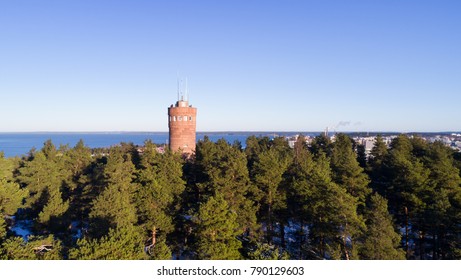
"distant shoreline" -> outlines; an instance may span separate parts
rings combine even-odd
[[[0,134],[161,134],[168,133],[168,131],[30,131],[24,132],[7,131],[5,132],[0,132]],[[329,134],[341,133],[350,134],[362,134],[366,133],[375,135],[380,134],[429,134],[428,135],[461,133],[461,129],[460,131],[453,130],[455,131],[433,131],[435,132],[427,131],[329,131]],[[197,134],[204,134],[208,133],[213,134],[252,134],[250,133],[259,134],[271,134],[275,133],[284,134],[300,134],[304,133],[313,134],[318,133],[316,134],[324,133],[324,131],[280,131],[276,130],[262,131],[235,131],[197,131]]]
[[[33,148],[40,149],[46,140],[51,140],[56,146],[65,145],[74,146],[79,140],[83,140],[84,144],[91,148],[103,148],[112,146],[124,142],[142,146],[147,139],[157,144],[167,145],[169,137],[168,132],[130,132],[126,131],[116,132],[102,132],[0,132],[0,151],[3,151],[6,157],[22,156],[26,154]],[[251,136],[272,138],[277,137],[293,137],[301,135],[313,137],[326,133],[321,131],[313,131],[309,132],[305,131],[199,131],[196,135],[197,142],[206,136],[212,141],[216,141],[220,139],[224,139],[230,143],[238,141],[244,145],[247,138]],[[354,132],[340,132],[346,134],[353,138],[359,137],[363,138],[372,137],[379,135],[386,137],[403,134],[412,135],[416,135],[424,138],[445,137],[452,138],[454,134],[456,138],[461,138],[460,132]],[[336,134],[335,130],[327,132],[330,137]]]

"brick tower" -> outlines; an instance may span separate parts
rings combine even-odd
[[[172,105],[168,108],[169,130],[169,146],[172,151],[180,151],[184,153],[190,154],[195,152],[196,142],[196,120],[197,108],[192,107],[184,97],[180,97],[174,106]]]

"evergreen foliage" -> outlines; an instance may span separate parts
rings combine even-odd
[[[259,243],[254,247],[256,247],[254,250],[249,253],[248,259],[253,260],[288,260],[289,256],[287,252],[282,250],[283,249],[278,248],[274,245],[270,245],[266,243],[259,244]]]
[[[388,149],[381,136],[382,135],[378,135],[375,140],[374,145],[370,153],[367,170],[371,180],[371,187],[377,192],[386,198],[389,186],[386,185],[387,182],[386,175],[387,177],[386,170],[384,163],[388,155]]]
[[[69,259],[94,260],[118,260],[122,259],[127,260],[133,260],[146,259],[147,257],[144,251],[144,247],[141,241],[142,240],[141,233],[134,226],[125,226],[114,229],[110,229],[108,234],[99,239],[90,239],[92,240],[82,239],[77,242],[77,247],[70,250],[69,255]]]
[[[312,184],[313,188],[309,203],[309,208],[312,218],[310,226],[309,240],[311,244],[315,244],[312,248],[318,257],[330,259],[353,259],[358,258],[354,245],[364,228],[363,220],[357,214],[358,199],[347,193],[346,189],[339,186],[332,180],[329,160],[324,154],[320,154],[316,162],[315,168],[312,173]]]
[[[352,148],[353,148],[352,140],[346,135],[341,133],[336,135],[336,139],[333,145],[331,160],[332,173],[334,182],[340,186],[346,189],[349,194],[358,199],[361,206],[364,206],[367,198],[371,191],[368,187],[369,180],[362,167],[359,166],[359,162],[357,160],[357,156]]]
[[[440,142],[429,143],[415,135],[399,135],[388,146],[379,135],[371,153],[365,156],[363,148],[345,134],[336,134],[333,141],[321,134],[308,143],[301,134],[291,149],[285,138],[248,137],[244,150],[239,142],[229,144],[224,139],[214,142],[206,137],[197,143],[195,155],[186,156],[161,149],[148,140],[141,148],[127,142],[111,148],[90,149],[81,141],[73,147],[63,146],[56,148],[51,141],[46,141],[40,150],[33,150],[22,158],[6,158],[0,152],[0,259],[239,259],[267,260],[292,259],[461,259],[461,156]],[[19,237],[15,228],[24,225],[31,234]]]
[[[202,200],[207,199],[207,197],[214,196],[218,193],[222,194],[224,198],[229,205],[230,209],[237,214],[237,221],[242,233],[248,231],[255,231],[257,228],[255,199],[254,193],[257,192],[251,184],[247,167],[247,160],[245,154],[239,149],[234,146],[229,145],[223,138],[215,143],[207,142],[197,147],[197,163],[198,169],[202,171],[202,177],[207,180],[198,182],[198,186],[201,191]],[[206,145],[207,149],[203,149]]]
[[[174,154],[169,151],[163,154],[157,153],[155,149],[155,145],[150,142],[146,142],[143,154],[140,159],[140,168],[138,175],[139,186],[136,192],[136,206],[138,210],[138,219],[140,224],[150,236],[149,247],[153,249],[148,251],[151,256],[156,259],[166,259],[171,258],[171,251],[165,242],[167,235],[173,232],[175,228],[174,219],[179,213],[181,196],[185,188],[185,183],[182,177],[182,160],[178,154]]]
[[[209,198],[207,202],[202,204],[200,207],[196,223],[197,225],[197,254],[199,259],[208,260],[234,260],[242,258],[239,251],[241,247],[241,243],[237,238],[238,232],[237,214],[229,209],[229,206],[223,195],[217,193],[216,195]]]
[[[100,195],[94,200],[90,216],[92,220],[92,232],[95,237],[99,237],[103,234],[107,232],[109,228],[128,226],[137,223],[138,219],[134,202],[137,187],[133,182],[135,170],[134,164],[132,163],[130,154],[123,153],[120,147],[115,147],[110,149],[108,159],[103,172],[104,176],[104,188]]]
[[[400,236],[394,229],[392,219],[387,208],[387,200],[378,194],[375,194],[370,197],[370,207],[366,210],[367,222],[366,220],[367,228],[364,237],[363,244],[360,249],[360,254],[363,259],[378,260],[396,260],[405,258],[405,252],[400,248]]]
[[[32,219],[36,219],[38,222],[35,229],[39,232],[60,232],[65,225],[64,216],[69,207],[69,201],[62,199],[63,181],[67,175],[67,171],[62,164],[62,153],[56,149],[50,141],[46,141],[44,146],[43,151],[36,152],[29,160],[25,161],[18,171],[17,179],[23,187],[27,189],[29,193],[25,205],[28,210],[28,216]]]
[[[276,148],[276,146],[272,146],[270,149],[260,154],[253,167],[253,173],[255,174],[254,181],[258,187],[262,194],[260,210],[260,215],[261,219],[266,226],[266,235],[268,241],[271,245],[274,234],[274,228],[277,218],[275,214],[282,211],[286,208],[286,189],[282,187],[283,174],[286,172],[289,165],[289,158],[283,151]]]
[[[61,241],[54,239],[53,235],[45,236],[30,236],[26,242],[20,237],[15,237],[9,238],[3,243],[2,248],[2,258],[9,260],[58,260],[62,259],[62,248]]]

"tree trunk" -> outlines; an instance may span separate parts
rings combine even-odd
[[[425,245],[424,247],[425,232],[424,231],[420,231],[419,238],[419,245],[420,249],[419,247],[420,255],[420,260],[423,260],[424,259],[425,247],[424,249]]]
[[[346,238],[343,234],[343,239],[342,237],[343,241],[344,250],[345,258],[346,260],[350,260],[349,251],[348,253],[346,242]]]
[[[303,259],[303,254],[302,250],[304,241],[304,231],[303,222],[301,222],[301,226],[299,238],[299,254],[298,259],[301,260]]]
[[[272,236],[273,232],[272,217],[272,213],[271,202],[269,202],[268,205],[268,217],[267,234],[267,239],[269,244],[272,245]],[[271,194],[269,191],[269,195]]]
[[[347,218],[345,215],[344,218],[346,221],[345,225],[344,232],[342,235],[342,239],[344,248],[344,253],[346,260],[349,260],[350,258],[349,253],[347,249],[346,235],[347,231]]]
[[[439,245],[441,250],[441,259],[445,260],[445,232],[443,228],[442,229],[440,235]]]
[[[156,243],[156,228],[154,225],[152,232],[152,246],[154,247]]]
[[[325,252],[325,242],[323,234],[321,234],[320,241],[320,253],[323,259],[326,259]]]
[[[282,248],[286,248],[285,235],[285,225],[282,223],[280,223],[280,228],[281,242],[281,246]]]
[[[323,259],[326,259],[325,252],[325,241],[323,233],[323,231],[320,235],[320,253]],[[322,216],[319,217],[319,221],[321,224],[322,220]]]
[[[409,225],[408,213],[408,209],[405,205],[404,209],[405,213],[405,242],[406,254],[406,258],[409,259],[409,239],[408,241],[409,233],[409,229],[408,231]]]

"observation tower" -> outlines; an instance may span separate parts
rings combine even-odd
[[[186,85],[186,95],[182,94],[179,90],[179,82],[178,85],[178,101],[174,105],[172,104],[168,109],[169,138],[169,146],[171,151],[179,151],[185,154],[191,154],[195,152],[196,142],[196,119],[197,109],[189,105],[187,94],[187,82]]]

